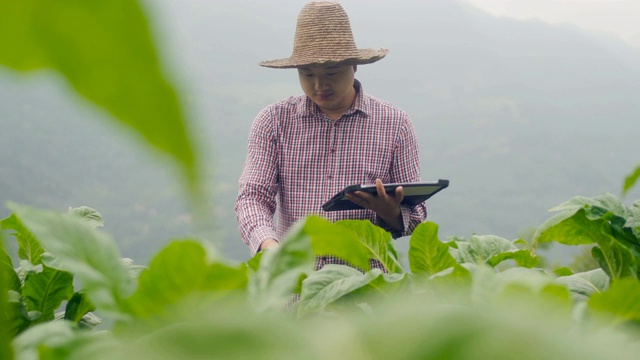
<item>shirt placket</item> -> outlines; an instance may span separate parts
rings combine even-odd
[[[327,172],[326,177],[327,183],[331,186],[335,180],[336,175],[336,170],[337,158],[336,160],[337,152],[338,141],[339,121],[332,121],[330,126],[329,141],[327,157],[328,157],[327,165]]]

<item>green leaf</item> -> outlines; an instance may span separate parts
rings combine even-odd
[[[559,267],[553,271],[556,275],[564,277],[574,275],[574,274],[573,270],[568,267]]]
[[[41,264],[41,256],[44,251],[41,246],[41,245],[21,223],[13,213],[10,217],[3,219],[0,225],[3,230],[13,230],[12,235],[16,238],[19,247],[18,252],[19,259],[28,260],[32,265],[37,265]]]
[[[581,208],[574,213],[564,212],[556,215],[540,226],[534,237],[534,242],[549,242],[553,241],[567,245],[583,245],[596,243],[601,235],[601,227],[604,220],[589,220],[586,215],[586,210]]]
[[[256,271],[259,269],[261,260],[263,253],[264,252],[258,252],[250,259],[246,262],[247,268],[252,271]]]
[[[204,289],[207,290],[222,293],[230,291],[242,290],[246,290],[248,282],[247,266],[243,264],[236,266],[231,266],[219,263],[214,263],[209,266],[205,274]]]
[[[40,324],[35,326],[20,334],[13,342],[16,353],[16,358],[23,359],[103,359],[115,358],[111,355],[123,345],[114,338],[110,332],[84,332],[74,331],[74,326],[71,322],[63,321],[57,321]]]
[[[552,212],[564,212],[570,215],[574,214],[581,209],[585,210],[587,218],[594,220],[604,218],[606,214],[610,212],[615,215],[623,218],[627,216],[628,210],[616,196],[610,193],[606,193],[593,198],[589,198],[581,196],[577,196],[551,209]]]
[[[1,230],[0,233],[0,255],[2,256],[0,266],[3,266],[0,270],[0,324],[11,324],[10,326],[0,326],[0,358],[9,360],[13,359],[13,351],[11,345],[11,339],[13,335],[10,333],[11,329],[11,325],[15,325],[13,322],[9,323],[9,316],[10,312],[8,300],[8,293],[15,285],[13,280],[9,271],[13,272],[14,277],[15,276],[15,272],[11,263],[11,260],[4,248],[4,238]]]
[[[8,207],[15,212],[16,216],[25,227],[46,250],[54,255],[56,260],[56,264],[46,263],[45,265],[70,272],[80,281],[87,295],[99,310],[118,315],[121,311],[121,306],[124,298],[128,296],[133,290],[133,283],[128,271],[122,263],[114,241],[107,235],[94,229],[85,221],[74,216],[51,211],[41,210],[10,203]]]
[[[592,248],[592,256],[613,282],[619,279],[628,277],[637,278],[637,263],[631,252],[624,246],[612,239],[608,242],[604,239],[599,242],[600,247],[596,247]]]
[[[554,280],[555,283],[565,286],[569,289],[571,296],[574,301],[586,301],[594,294],[598,294],[607,290],[609,286],[609,276],[601,269],[596,269],[586,272],[577,273],[567,276],[562,276]]]
[[[375,277],[381,274],[380,269],[375,269],[366,273],[360,271],[349,266],[328,264],[321,269],[312,273],[303,281],[300,301],[296,304],[298,317],[301,317],[309,313],[321,310],[341,297],[365,285]]]
[[[450,247],[446,244],[442,243],[438,238],[438,225],[432,222],[425,222],[418,225],[413,232],[410,239],[410,247],[408,253],[408,257],[411,271],[415,274],[425,273],[429,275],[434,274],[458,264],[449,251]]]
[[[371,253],[368,247],[361,240],[356,231],[351,230],[348,226],[341,226],[337,223],[333,223],[317,216],[309,216],[306,220],[304,226],[304,233],[310,238],[312,247],[315,255],[322,256],[331,255],[341,259],[356,267],[368,271],[370,268],[370,261]]]
[[[49,321],[54,319],[54,312],[64,300],[68,300],[73,294],[73,277],[70,273],[49,268],[45,266],[43,271],[39,273],[27,275],[22,292],[22,295],[26,301],[28,311],[39,311],[41,315],[37,322],[42,322]]]
[[[305,232],[305,221],[300,221],[291,228],[279,246],[264,251],[260,263],[260,268],[250,277],[248,287],[250,299],[257,310],[262,311],[283,309],[298,285],[301,276],[311,273],[314,269],[315,259],[310,238]]]
[[[79,323],[86,314],[92,311],[96,310],[95,306],[84,293],[82,290],[78,292],[74,293],[70,300],[68,301],[66,306],[64,315],[64,319],[75,323]]]
[[[592,198],[576,197],[550,210],[560,212],[542,225],[534,235],[535,242],[543,242],[556,241],[568,245],[578,245],[595,243],[601,235],[601,227],[604,222],[612,225],[613,235],[627,246],[637,246],[640,253],[640,244],[630,229],[624,229],[627,219],[633,216],[634,211],[628,208],[616,197],[609,193]]]
[[[406,274],[385,274],[378,268],[365,273],[348,266],[330,264],[311,274],[303,281],[300,301],[296,305],[298,317],[323,310],[340,299],[350,297],[349,302],[354,303],[353,297],[358,296],[361,300],[363,296],[375,294],[376,298],[394,293],[403,287]]]
[[[623,195],[625,195],[636,183],[640,177],[640,166],[638,166],[632,173],[625,178],[623,188]]]
[[[153,258],[148,268],[142,272],[139,278],[137,291],[126,301],[128,311],[137,317],[142,318],[168,314],[173,305],[196,293],[211,291],[220,294],[234,290],[241,290],[246,288],[247,280],[246,266],[235,268],[217,263],[209,264],[210,255],[200,242],[189,240],[182,241],[173,241],[168,245]]]
[[[636,239],[640,239],[640,200],[636,201],[630,209],[630,215],[625,222],[624,227],[631,228],[632,232]]]
[[[398,256],[393,246],[393,240],[390,233],[379,227],[374,225],[369,220],[342,220],[335,223],[335,224],[350,230],[354,232],[363,246],[367,248],[369,253],[369,257],[378,261],[386,268],[389,273],[405,273],[401,265],[398,260]]]
[[[592,295],[588,303],[588,308],[591,312],[603,317],[613,325],[619,324],[629,320],[640,321],[640,283],[636,279],[628,278],[624,278],[612,283],[610,288],[605,292]]]
[[[518,248],[509,240],[493,235],[472,235],[468,242],[457,242],[457,249],[452,249],[451,252],[454,258],[460,263],[474,263],[478,264],[485,263],[494,267],[504,260],[510,259],[515,261],[518,265],[526,267],[535,267],[538,263],[538,259],[527,250]]]
[[[53,343],[70,340],[74,337],[73,329],[71,324],[67,322],[47,322],[31,328],[23,332],[15,338],[13,344],[17,358],[28,359],[36,359],[40,358],[38,349],[43,347],[48,343]]]
[[[0,244],[0,268],[1,266],[0,272],[2,272],[1,276],[3,277],[3,284],[7,284],[6,285],[5,291],[12,290],[21,293],[21,289],[22,285],[18,276],[13,266],[10,256],[5,252],[3,245],[5,244]],[[2,236],[0,231],[0,241],[2,241]]]
[[[457,263],[455,265],[430,276],[426,284],[427,288],[436,293],[436,296],[440,294],[447,294],[453,291],[457,293],[459,298],[463,298],[467,299],[470,298],[472,282],[473,281],[471,271]],[[465,264],[465,266],[469,266],[469,264]]]
[[[31,320],[29,320],[25,304],[20,293],[12,290],[7,291],[7,308],[6,312],[7,324],[7,330],[10,339],[23,331],[31,325]]]
[[[100,213],[96,210],[92,208],[85,206],[80,206],[82,207],[70,208],[68,209],[68,213],[72,215],[77,216],[85,220],[94,228],[103,227],[104,225],[103,219]]]
[[[520,266],[530,268],[536,267],[539,263],[539,259],[535,256],[531,254],[530,250],[513,248],[508,250],[492,256],[489,260],[489,264],[494,267],[500,263],[506,260],[513,260]]]
[[[111,113],[121,123],[133,128],[153,146],[175,158],[185,171],[189,180],[195,180],[195,159],[192,143],[188,137],[185,124],[176,93],[167,80],[160,66],[146,19],[137,1],[129,0],[96,1],[64,0],[53,2],[30,0],[0,2],[0,34],[12,34],[4,37],[0,54],[0,63],[20,71],[27,71],[45,68],[56,70],[66,79],[77,93]]]

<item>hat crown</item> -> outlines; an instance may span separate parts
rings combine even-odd
[[[336,2],[312,2],[305,5],[301,11],[298,18],[294,40],[294,45],[292,57],[303,61],[306,59],[313,62],[322,62],[324,56],[331,54],[331,58],[341,57],[345,59],[359,57],[359,53],[355,43],[348,15],[341,5]]]
[[[338,2],[308,2],[299,13],[294,39],[294,45],[292,55],[288,58],[260,62],[261,66],[276,68],[293,68],[316,64],[324,64],[328,63],[350,65],[369,64],[377,61],[385,57],[388,51],[387,49],[358,49],[355,43],[347,13]]]

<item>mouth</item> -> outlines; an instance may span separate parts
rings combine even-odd
[[[321,94],[317,94],[317,96],[318,98],[323,99],[325,100],[330,98],[333,94],[331,93],[319,93]]]

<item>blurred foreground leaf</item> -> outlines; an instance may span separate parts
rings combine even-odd
[[[633,173],[626,177],[624,182],[623,189],[623,195],[627,193],[636,183],[640,177],[640,166],[638,166],[633,172]]]
[[[608,291],[601,293],[593,294],[589,300],[588,305],[590,310],[595,312],[606,319],[612,324],[618,324],[630,321],[640,322],[640,282],[632,278],[623,278],[611,284],[611,286]]]
[[[0,32],[3,36],[0,48],[0,64],[21,71],[51,69],[60,73],[80,95],[108,111],[120,122],[134,129],[156,148],[174,157],[181,166],[191,185],[195,184],[195,159],[192,140],[188,136],[176,93],[165,77],[159,63],[146,19],[137,0],[60,0],[56,1],[20,0],[16,1],[0,1]]]

